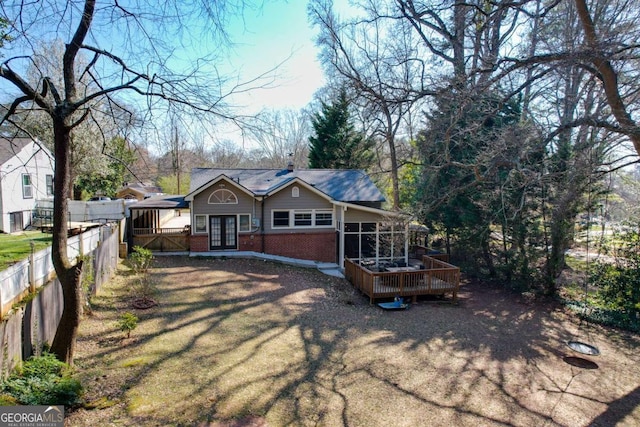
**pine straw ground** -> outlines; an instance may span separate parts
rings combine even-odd
[[[148,310],[132,310],[129,289],[132,278],[123,266],[117,278],[94,301],[94,312],[82,322],[75,363],[86,389],[86,406],[70,411],[64,424],[68,426],[383,426],[640,426],[640,337],[578,323],[554,302],[530,301],[501,289],[466,283],[458,305],[423,299],[406,311],[388,312],[372,305],[345,281],[311,270],[254,260],[219,260],[202,258],[170,257],[157,259],[151,274],[157,288],[158,305]],[[116,327],[117,317],[125,311],[134,311],[141,321],[128,340]],[[598,346],[601,356],[580,358],[564,344],[575,338]]]

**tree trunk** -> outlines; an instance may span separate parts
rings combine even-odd
[[[82,277],[83,261],[80,260],[76,265],[65,271],[63,275],[58,274],[58,278],[61,284],[63,293],[64,307],[63,311],[51,348],[52,353],[54,353],[58,359],[67,363],[72,364],[76,345],[76,340],[82,312],[81,281]]]
[[[71,129],[66,123],[70,115],[61,108],[58,114],[53,117],[54,129],[54,152],[56,161],[54,175],[54,204],[52,260],[57,275],[62,287],[64,306],[62,316],[51,347],[52,352],[61,360],[72,365],[76,339],[82,311],[81,287],[82,261],[72,266],[67,253],[68,219],[68,205],[70,173],[70,139]]]
[[[399,169],[396,150],[395,143],[394,139],[392,134],[388,133],[386,137],[390,153],[392,186],[393,208],[395,211],[400,209],[399,173],[398,169]]]
[[[590,13],[586,0],[575,0],[578,16],[581,22],[587,44],[594,51],[590,58],[592,63],[598,71],[597,75],[602,83],[608,104],[611,109],[612,114],[620,124],[621,132],[629,137],[637,154],[640,155],[640,128],[632,116],[627,110],[627,106],[622,97],[618,83],[618,73],[610,60],[606,57],[596,34],[596,28]]]
[[[547,259],[545,282],[545,293],[549,295],[555,295],[556,291],[556,280],[560,275],[565,266],[565,252],[569,248],[574,236],[573,230],[576,217],[575,208],[580,194],[578,189],[569,190],[561,197],[557,201],[558,205],[552,213],[550,229],[550,253]]]

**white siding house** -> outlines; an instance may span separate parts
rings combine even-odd
[[[40,143],[27,138],[16,138],[10,139],[0,138],[0,231],[7,233],[20,231],[29,226],[31,219],[31,214],[37,199],[53,199],[53,185],[54,163],[52,154]]]

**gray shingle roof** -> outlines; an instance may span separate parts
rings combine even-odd
[[[0,138],[0,164],[4,163],[13,157],[32,141],[31,139],[27,138],[14,138],[12,139]]]
[[[314,187],[325,194],[333,200],[345,202],[384,202],[385,198],[366,173],[361,170],[305,169],[291,171],[276,169],[232,169],[196,168],[191,171],[191,182],[190,193],[194,192],[221,175],[228,177],[258,196],[269,194],[291,181],[297,178]]]
[[[180,195],[163,195],[159,196],[151,197],[150,198],[134,203],[129,206],[130,209],[180,209],[189,207],[188,203],[184,200],[184,196]]]

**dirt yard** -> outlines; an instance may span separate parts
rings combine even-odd
[[[95,301],[93,312],[82,324],[76,360],[86,390],[87,408],[73,410],[66,420],[66,426],[370,426],[640,426],[640,337],[577,323],[560,306],[547,302],[531,301],[499,289],[466,283],[456,306],[437,300],[420,300],[407,311],[387,312],[370,305],[367,298],[355,292],[346,281],[326,276],[319,272],[255,260],[218,260],[201,258],[171,257],[158,259],[151,273],[157,287],[157,306],[147,310],[131,309],[129,287],[133,279],[124,271]],[[118,315],[131,310],[141,319],[128,339],[116,327]],[[598,346],[601,356],[580,356],[566,346],[567,340],[579,340]]]

